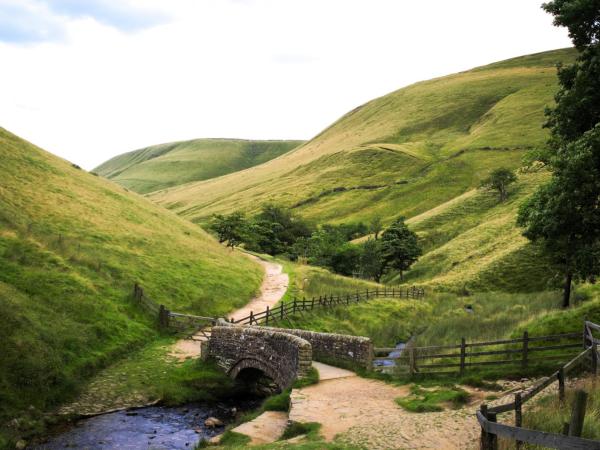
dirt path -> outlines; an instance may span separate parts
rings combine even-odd
[[[264,267],[265,271],[265,277],[261,286],[259,295],[251,300],[248,304],[230,314],[228,318],[232,317],[236,320],[240,319],[249,315],[251,311],[258,312],[264,310],[267,306],[272,307],[284,296],[289,284],[289,275],[283,272],[283,267],[279,264],[263,260],[253,255],[246,254],[247,257],[256,261]],[[202,333],[194,334],[194,340],[184,339],[178,340],[169,354],[179,360],[184,360],[190,358],[195,358],[200,356],[200,342],[206,339]]]
[[[487,393],[479,390],[469,389],[472,395],[472,402],[466,407],[456,410],[449,409],[441,412],[420,414],[407,412],[395,403],[395,398],[407,396],[409,392],[409,386],[395,386],[378,381],[340,373],[337,378],[327,379],[327,374],[332,374],[331,370],[327,369],[322,380],[318,384],[292,392],[291,399],[292,405],[289,417],[290,421],[307,422],[317,422],[322,424],[321,432],[325,438],[372,449],[470,449],[478,436],[478,428],[474,413]]]

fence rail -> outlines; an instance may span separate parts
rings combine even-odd
[[[393,360],[397,369],[406,371],[410,374],[423,373],[431,374],[438,373],[446,374],[451,372],[436,372],[435,369],[453,369],[462,375],[469,368],[479,366],[506,365],[512,364],[521,365],[524,369],[532,362],[555,359],[563,360],[573,355],[573,349],[582,347],[582,333],[570,333],[531,337],[526,330],[521,338],[469,343],[463,338],[460,344],[437,346],[418,347],[408,346],[401,351],[395,348],[375,348],[374,367],[379,368],[382,361]],[[549,351],[560,352],[549,356],[532,357],[531,355]],[[542,345],[553,342],[558,344],[552,345]],[[489,359],[498,356],[502,359]]]
[[[347,306],[361,302],[377,298],[395,298],[418,299],[424,298],[424,289],[414,287],[402,289],[403,288],[390,288],[384,287],[384,289],[379,289],[371,290],[367,289],[363,292],[357,292],[350,294],[325,295],[308,299],[304,298],[300,299],[295,298],[287,302],[282,302],[276,307],[272,308],[268,307],[264,310],[256,313],[252,311],[248,316],[235,320],[231,317],[230,322],[238,324],[259,325],[268,325],[278,321],[289,320],[291,315],[304,311],[311,311],[317,308],[324,308],[338,306]]]
[[[565,434],[558,434],[522,428],[523,404],[532,399],[545,389],[557,382],[559,399],[562,403],[565,398],[565,384],[568,374],[576,368],[588,366],[593,375],[596,376],[600,357],[597,347],[600,343],[600,339],[593,337],[593,330],[600,331],[600,326],[586,321],[584,325],[583,340],[584,350],[548,377],[543,379],[523,392],[516,393],[512,402],[494,406],[489,408],[484,404],[476,414],[481,428],[481,450],[498,450],[498,437],[502,437],[516,442],[518,449],[524,443],[541,445],[549,448],[564,449],[581,449],[600,450],[600,441],[591,440],[582,438],[578,435],[580,431],[573,431],[573,426],[565,428]],[[514,410],[515,426],[497,423],[497,414],[509,412]],[[583,422],[583,413],[579,418],[581,425]]]
[[[192,339],[199,334],[206,338],[210,337],[210,327],[216,323],[216,318],[208,317],[172,312],[163,305],[156,302],[146,295],[143,289],[136,283],[134,286],[133,296],[135,301],[144,309],[149,313],[157,317],[159,327],[163,329],[173,329],[180,332],[188,332],[188,338]]]

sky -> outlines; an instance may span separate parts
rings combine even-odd
[[[539,7],[543,0],[95,0],[0,0],[0,126],[63,158],[89,169],[120,153],[155,144],[204,137],[263,139],[310,139],[348,111],[365,102],[412,83],[520,55],[570,46],[566,30],[552,26],[552,18]]]

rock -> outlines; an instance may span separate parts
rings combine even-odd
[[[209,444],[217,445],[221,443],[220,442],[222,437],[222,435],[217,435],[209,439]]]
[[[211,428],[220,427],[224,425],[222,421],[220,419],[213,417],[209,417],[209,418],[205,420],[204,424],[207,428]]]
[[[16,442],[15,447],[16,450],[23,450],[26,448],[27,444],[28,443],[24,440],[20,440]]]

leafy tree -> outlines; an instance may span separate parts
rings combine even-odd
[[[546,126],[551,129],[548,164],[554,175],[549,183],[541,187],[520,209],[517,223],[525,228],[524,235],[534,241],[540,241],[555,263],[564,273],[563,307],[568,307],[570,303],[571,285],[573,278],[593,280],[599,273],[600,210],[599,206],[600,190],[600,140],[598,126],[600,119],[600,2],[596,0],[555,0],[542,5],[546,11],[554,15],[556,26],[566,26],[579,54],[575,63],[567,67],[558,66],[559,90],[555,97],[556,107],[545,110],[548,120]]]
[[[369,231],[374,235],[375,240],[377,240],[379,236],[379,233],[382,231],[383,227],[381,219],[379,216],[375,216],[370,223]]]
[[[381,240],[369,239],[361,246],[361,252],[358,265],[361,278],[373,279],[377,282],[379,282],[384,273],[385,268],[382,249]]]
[[[239,212],[235,212],[229,215],[214,214],[210,227],[217,235],[220,243],[227,242],[227,246],[233,248],[241,244],[244,240],[246,236],[247,223],[244,214]]]
[[[385,270],[394,269],[400,272],[401,279],[403,279],[403,272],[409,269],[422,253],[416,234],[407,228],[403,217],[399,217],[383,233],[381,239],[383,264]]]
[[[540,241],[554,263],[564,273],[563,307],[569,307],[572,279],[593,280],[600,272],[600,215],[598,211],[600,195],[600,124],[580,139],[568,145],[565,149],[565,157],[557,158],[553,163],[555,171],[550,182],[542,187],[520,207],[517,224],[526,228],[524,235],[532,241]]]
[[[506,200],[508,196],[508,186],[516,181],[516,175],[510,169],[504,168],[498,168],[493,170],[489,177],[482,181],[481,186],[484,188],[498,191],[501,202]]]
[[[352,276],[358,267],[361,256],[361,249],[359,246],[347,243],[337,249],[330,259],[330,268],[335,272],[347,276]]]

